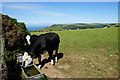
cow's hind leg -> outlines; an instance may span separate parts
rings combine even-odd
[[[57,60],[58,48],[57,48],[55,52],[55,60],[57,63]]]
[[[52,65],[54,65],[53,55],[53,51],[48,51],[51,62]]]

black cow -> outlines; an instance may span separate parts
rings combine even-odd
[[[59,36],[55,33],[45,33],[47,34],[42,34],[38,36],[36,35],[31,36],[27,35],[26,37],[28,48],[27,52],[29,53],[27,54],[33,53],[35,57],[38,57],[39,58],[39,62],[41,62],[41,54],[45,53],[44,52],[44,51],[48,51],[49,55],[49,57],[51,60],[51,64],[54,65],[55,63],[53,59],[53,51],[56,50],[55,55],[55,61],[57,61],[57,55],[59,46],[60,40]]]

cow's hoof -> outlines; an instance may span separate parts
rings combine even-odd
[[[55,57],[55,61],[57,62],[57,57]]]
[[[41,66],[41,65],[39,65],[38,67],[40,70]]]

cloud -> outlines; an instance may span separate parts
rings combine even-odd
[[[67,14],[61,13],[50,11],[46,11],[48,10],[44,11],[39,11],[38,13],[40,14],[53,16],[67,16]]]
[[[49,6],[45,6],[38,4],[31,3],[21,2],[4,2],[2,5],[2,7],[16,9],[27,10],[31,10],[29,11],[34,10],[38,10],[42,9],[49,8]]]
[[[2,7],[12,8],[17,9],[26,9],[24,10],[28,9],[32,9],[35,8],[30,5],[26,4],[24,4],[20,5],[22,4],[5,4],[3,3]]]
[[[49,6],[44,6],[36,4],[30,3],[32,4],[26,3],[22,2],[24,3],[20,2],[21,3],[16,2],[10,3],[12,2],[7,3],[9,2],[5,3],[7,2],[3,3],[2,7],[8,8],[12,9],[10,8],[15,9],[27,10],[31,10],[29,11],[33,10],[35,11],[31,13],[36,13],[44,15],[57,16],[67,16],[67,14],[62,13],[49,10],[48,9],[51,7]],[[46,10],[46,9],[47,9],[48,10]]]

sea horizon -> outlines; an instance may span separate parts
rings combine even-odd
[[[30,31],[38,30],[42,29],[46,27],[50,27],[48,26],[26,26],[27,30]]]

